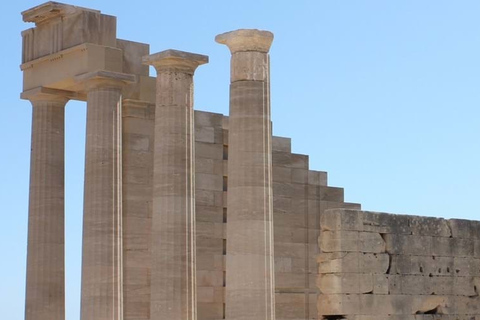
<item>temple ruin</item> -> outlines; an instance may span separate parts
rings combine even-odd
[[[345,203],[343,189],[328,185],[327,173],[310,169],[308,156],[291,152],[290,138],[272,136],[270,98],[269,50],[273,40],[272,32],[256,30],[238,30],[218,35],[215,40],[227,46],[231,54],[230,115],[193,110],[193,79],[196,68],[208,63],[208,56],[174,50],[150,54],[148,44],[116,39],[116,18],[91,9],[53,2],[49,2],[22,12],[23,20],[36,25],[22,32],[23,41],[22,70],[24,76],[22,98],[30,101],[33,109],[25,319],[30,320],[65,320],[64,222],[64,109],[69,100],[86,101],[87,107],[86,155],[83,230],[81,320],[275,320],[345,319],[354,320],[471,320],[480,319],[480,222],[454,219],[450,220],[361,211],[361,204]],[[149,76],[149,64],[156,68],[156,76]]]

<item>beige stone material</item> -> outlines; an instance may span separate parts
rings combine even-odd
[[[374,253],[380,253],[385,252],[385,242],[378,233],[350,231],[323,231],[320,236],[319,241],[320,249],[324,252],[351,252]]]
[[[129,99],[124,99],[122,105],[122,163],[122,167],[123,241],[123,298],[124,320],[149,319],[150,311],[150,247],[152,204],[153,157],[154,105],[149,102]],[[143,259],[138,262],[139,255],[143,255]]]
[[[369,293],[373,293],[374,289],[374,279],[373,274],[351,273],[344,274],[326,274],[322,275],[317,278],[317,285],[321,292],[325,294],[350,294]]]
[[[80,78],[87,91],[87,126],[85,180],[82,270],[82,281],[81,314],[82,320],[111,320],[123,317],[122,294],[122,202],[121,107],[122,88],[131,77],[101,72],[95,72]]]
[[[269,50],[273,41],[273,34],[268,31],[259,30],[255,29],[241,29],[221,34],[216,36],[215,41],[221,44],[227,45],[230,50],[232,54],[239,52],[255,52],[268,53]]]
[[[153,65],[157,72],[157,85],[155,119],[155,130],[152,228],[151,249],[152,254],[150,320],[170,319],[195,320],[197,315],[197,274],[199,283],[209,282],[219,278],[210,273],[196,273],[195,259],[196,255],[195,214],[195,188],[194,145],[193,76],[195,69],[200,65],[208,62],[207,56],[172,50],[168,50],[142,58],[144,63]]]
[[[385,274],[390,266],[390,258],[388,254],[384,253],[345,252],[338,252],[328,253],[322,252],[317,256],[318,268],[318,274],[331,273],[366,273]]]
[[[390,319],[392,315],[407,319],[412,316],[416,319],[427,319],[424,315],[433,315],[431,319],[468,319],[467,314],[474,315],[478,313],[478,290],[480,271],[480,259],[475,258],[475,240],[464,236],[472,233],[472,228],[476,227],[476,222],[469,223],[465,221],[428,218],[413,216],[401,216],[379,213],[336,209],[325,212],[321,218],[322,231],[319,244],[322,251],[318,256],[319,270],[317,285],[321,292],[318,298],[318,315],[341,316],[347,319],[357,319],[360,314],[367,318],[376,316],[380,319]],[[362,234],[376,235],[384,241],[386,253],[372,255],[368,253],[372,246],[360,239],[358,246],[353,239]],[[372,276],[372,291],[366,292],[370,285],[369,272],[376,272]],[[338,252],[327,253],[334,248],[339,248]],[[389,257],[381,262],[380,257]]]
[[[29,210],[28,227],[27,270],[25,316],[25,320],[36,320],[65,319],[65,301],[64,236],[64,109],[68,99],[59,92],[39,88],[33,92],[23,94],[23,98],[31,101],[33,108]]]
[[[454,272],[454,257],[419,256],[403,255],[391,255],[391,261],[390,270],[391,274],[416,275],[426,275],[433,274],[452,275]]]
[[[274,284],[272,182],[272,144],[270,110],[269,62],[268,51],[273,40],[273,34],[267,31],[251,30],[238,30],[216,36],[216,41],[227,45],[232,52],[231,69],[229,132],[228,197],[226,300],[226,318],[233,320],[259,319],[266,320],[275,320]]]
[[[27,22],[35,22],[35,27],[22,32],[23,42],[23,55],[22,63],[57,53],[62,51],[82,44],[87,43],[109,47],[115,47],[116,39],[116,19],[115,17],[102,14],[98,11],[55,2],[48,2],[23,12],[22,11],[23,20]]]
[[[276,152],[277,151],[290,153],[291,151],[291,140],[290,138],[274,136],[272,138],[272,152]]]
[[[207,62],[208,57],[174,50],[149,55],[149,45],[116,38],[116,18],[95,10],[49,1],[22,13],[24,21],[34,23],[34,27],[22,32],[23,97],[34,104],[33,120],[26,300],[26,320],[64,319],[63,112],[66,100],[88,101],[83,263],[82,270],[82,320],[146,320],[179,318],[206,320],[308,320],[476,320],[480,311],[480,222],[443,219],[362,211],[360,204],[344,202],[344,189],[328,185],[327,172],[310,170],[309,155],[292,153],[290,138],[271,137],[269,50],[274,37],[269,31],[239,30],[217,36],[217,41],[228,46],[231,52],[230,116],[193,110],[193,74],[199,65]],[[149,64],[157,68],[157,77],[149,77]]]
[[[86,89],[81,86],[85,82],[78,82],[75,78],[76,76],[102,70],[113,72],[122,72],[123,63],[122,58],[122,51],[116,48],[101,46],[89,43],[85,43],[61,51],[50,56],[42,57],[36,59],[22,64],[21,68],[24,74],[23,85],[24,90],[29,90],[40,86],[44,86],[55,89],[75,92],[78,100],[86,101],[86,95],[82,92]]]

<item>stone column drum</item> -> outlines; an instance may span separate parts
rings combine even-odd
[[[157,73],[155,122],[155,130],[152,230],[151,249],[152,259],[150,320],[196,320],[195,225],[195,198],[194,141],[193,80],[194,72],[198,66],[208,62],[207,56],[172,50],[167,50],[159,53],[144,57],[144,63],[155,66]]]
[[[64,264],[64,109],[68,99],[64,97],[39,92],[31,96],[25,98],[30,100],[33,106],[31,162],[29,208],[27,262],[26,299],[25,320],[38,320],[65,319],[65,287]]]
[[[97,72],[80,77],[85,82],[87,94],[87,119],[84,210],[82,273],[81,320],[121,320],[123,311],[122,296],[122,241],[121,176],[121,113],[122,89],[126,81],[132,81],[134,76],[104,72]]]
[[[269,72],[269,49],[273,40],[273,34],[267,31],[241,29],[216,36],[217,42],[228,46],[232,54],[231,61],[230,108],[229,121],[228,204],[226,279],[226,318],[230,320],[275,320],[274,285],[273,226],[272,205],[272,165]]]

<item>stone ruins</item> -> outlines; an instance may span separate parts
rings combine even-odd
[[[94,10],[49,1],[22,13],[24,22],[33,22],[35,26],[22,32],[23,42],[22,70],[24,77],[22,98],[30,101],[33,108],[26,300],[26,320],[65,320],[64,224],[64,107],[69,100],[87,101],[87,118],[81,304],[81,320],[221,320],[298,320],[302,319],[399,320],[429,319],[480,320],[480,222],[429,218],[361,211],[360,204],[345,203],[343,189],[327,185],[327,173],[309,169],[309,156],[291,153],[290,138],[272,137],[270,114],[269,49],[274,37],[271,32],[256,30],[238,30],[219,35],[214,40],[227,46],[231,53],[230,111],[228,116],[193,110],[193,76],[196,68],[208,62],[208,56],[172,50],[149,54],[149,45],[116,38],[116,18]],[[156,77],[149,77],[149,64],[156,68]]]

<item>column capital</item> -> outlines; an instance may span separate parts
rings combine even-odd
[[[130,83],[134,83],[136,80],[136,76],[134,75],[122,73],[107,71],[96,71],[75,76],[75,81],[81,84],[85,87],[85,91],[89,91],[93,89],[105,87],[110,87],[122,89],[125,86]]]
[[[158,73],[163,70],[171,70],[183,72],[193,74],[198,66],[208,63],[209,58],[205,55],[196,54],[177,50],[170,49],[164,51],[143,57],[142,63],[146,65],[150,65],[154,66]]]
[[[232,54],[239,52],[255,51],[259,52],[268,53],[274,37],[273,33],[264,30],[252,29],[239,29],[237,30],[220,34],[215,37],[215,42],[228,46]]]
[[[39,101],[58,102],[66,104],[69,100],[76,97],[76,93],[69,91],[53,89],[48,88],[44,87],[39,87],[22,92],[20,96],[22,99],[32,101],[30,102]]]

